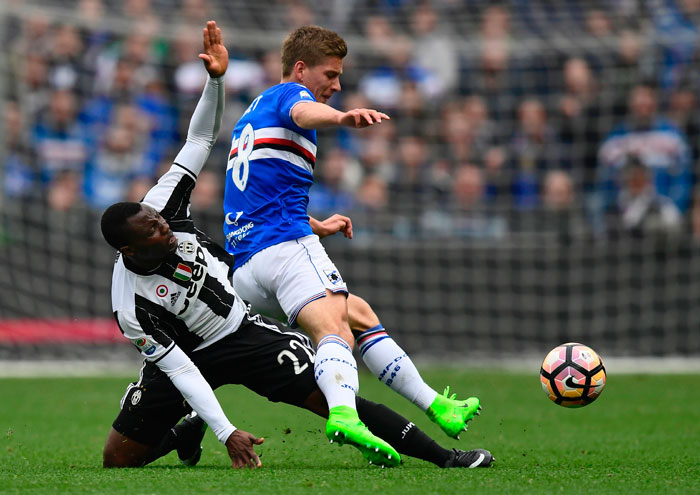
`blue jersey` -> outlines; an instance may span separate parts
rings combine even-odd
[[[316,131],[303,129],[292,121],[291,110],[297,103],[316,100],[307,88],[297,83],[282,83],[266,90],[252,102],[234,128],[226,173],[224,205],[225,216],[224,229],[227,250],[235,256],[235,268],[240,266],[256,253],[270,246],[312,234],[307,211],[309,189],[313,182],[313,172],[316,156]]]

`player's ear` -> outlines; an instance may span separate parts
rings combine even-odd
[[[306,63],[304,61],[298,60],[295,64],[293,68],[293,74],[294,72],[296,78],[299,82],[303,82],[304,72],[306,71],[307,67]]]

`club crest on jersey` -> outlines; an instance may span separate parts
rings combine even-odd
[[[140,389],[136,389],[132,395],[130,400],[131,404],[135,406],[139,403],[142,396],[142,393]]]
[[[185,264],[179,263],[173,275],[177,279],[187,282],[192,278],[192,268]]]
[[[324,269],[324,273],[331,283],[335,285],[342,282],[342,279],[340,275],[337,270]]]
[[[178,251],[182,253],[182,254],[189,255],[193,254],[195,252],[195,248],[194,243],[193,243],[189,241],[183,241],[178,244]]]
[[[168,290],[167,286],[163,285],[158,285],[156,289],[156,292],[157,296],[162,298],[168,295]]]

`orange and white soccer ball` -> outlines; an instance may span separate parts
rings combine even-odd
[[[591,348],[579,343],[565,343],[555,348],[546,355],[540,370],[541,385],[552,401],[562,406],[571,408],[584,406],[594,401],[602,392],[606,382],[606,371],[600,356]]]

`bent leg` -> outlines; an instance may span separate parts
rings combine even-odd
[[[389,336],[369,304],[363,299],[351,293],[348,298],[348,319],[350,326],[357,337],[357,341],[363,361],[377,378],[391,388],[418,406],[421,410],[426,411],[435,399],[438,393],[425,382],[407,353]]]
[[[147,459],[151,458],[155,449],[154,447],[133,440],[118,432],[112,427],[108,435],[103,451],[103,467],[107,468],[128,467],[139,467],[145,465]]]
[[[130,384],[121,402],[121,409],[114,421],[107,438],[103,452],[103,466],[108,467],[136,467],[145,465],[179,447],[184,447],[184,443],[190,443],[195,435],[185,434],[191,429],[189,421],[178,424],[179,419],[192,410],[186,404],[182,396],[167,376],[152,363],[144,363],[138,381]],[[200,436],[195,447],[199,448]],[[204,434],[200,428],[199,434]]]

